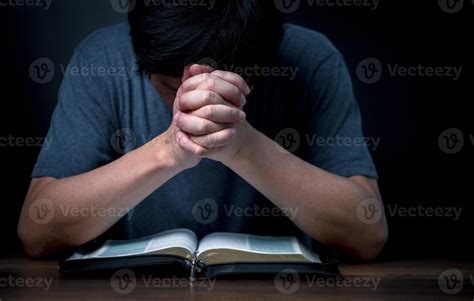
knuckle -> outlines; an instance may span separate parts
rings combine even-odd
[[[177,97],[178,104],[181,108],[181,106],[187,104],[189,95],[189,92],[187,92],[183,93],[178,99]]]
[[[198,133],[202,133],[206,130],[204,129],[205,125],[204,122],[201,121],[197,127],[197,129],[196,129]]]
[[[222,76],[224,73],[225,72],[220,70],[216,70],[210,73],[213,75],[218,76]]]
[[[188,81],[184,81],[186,82],[183,82],[181,87],[180,89],[182,93],[183,96],[187,91],[188,93],[189,87],[188,89],[189,85]]]
[[[240,96],[240,89],[238,87],[234,86],[232,86],[231,94],[232,93],[234,95]]]
[[[214,136],[212,135],[207,138],[207,143],[205,144],[209,147],[212,147],[216,145],[217,143],[217,138]]]
[[[200,81],[203,83],[207,81],[210,77],[211,76],[207,73],[204,73],[200,75]]]
[[[181,125],[183,124],[182,120],[183,122],[183,118],[182,114],[177,114],[176,118],[175,116],[175,121],[177,125]]]
[[[240,120],[240,110],[232,108],[231,111],[232,109],[232,115],[235,120]]]
[[[199,128],[200,131],[205,133],[210,131],[210,123],[203,121],[201,121]]]
[[[216,116],[216,110],[215,106],[207,106],[207,110],[206,114],[208,118],[212,118]]]
[[[223,131],[222,135],[222,139],[227,142],[228,141],[232,140],[234,136],[233,134],[233,130],[231,129],[227,129]]]
[[[212,93],[210,91],[204,90],[203,89],[202,94],[203,101],[207,103],[210,102],[210,101],[212,97]]]
[[[209,78],[205,80],[204,85],[203,85],[205,89],[207,89],[211,90],[215,89],[216,84],[216,80],[212,78]]]
[[[196,148],[195,153],[196,155],[201,157],[206,155],[206,150],[204,148],[200,147],[198,148]]]

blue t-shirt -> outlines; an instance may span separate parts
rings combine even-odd
[[[162,101],[146,75],[138,72],[127,22],[94,32],[78,46],[72,58],[59,91],[59,101],[53,115],[47,138],[50,144],[44,144],[31,177],[48,177],[62,178],[80,174],[98,168],[143,145],[165,131],[172,121],[172,114]],[[359,175],[376,178],[377,174],[367,148],[361,141],[363,137],[359,109],[354,96],[350,77],[341,55],[325,37],[317,32],[293,25],[285,24],[284,36],[277,55],[277,69],[270,70],[256,69],[246,71],[266,75],[249,96],[245,109],[250,123],[257,129],[272,139],[280,142],[296,155],[322,169],[344,177]],[[180,173],[151,194],[108,232],[116,238],[135,238],[175,228],[188,228],[196,232],[199,237],[217,231],[275,235],[293,235],[304,237],[284,212],[291,217],[298,212],[281,211],[249,184],[221,163],[205,159],[197,167]]]

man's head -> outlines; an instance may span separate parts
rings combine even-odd
[[[129,13],[130,33],[140,69],[148,74],[158,74],[181,78],[184,67],[190,64],[216,62],[218,69],[228,70],[232,68],[267,64],[271,61],[280,42],[282,32],[281,17],[276,8],[273,1],[261,0],[237,0],[189,1],[185,2],[138,0],[133,10]]]

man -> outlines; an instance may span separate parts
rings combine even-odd
[[[355,143],[343,144],[324,143],[325,139],[340,137],[354,141],[362,137],[360,116],[347,69],[339,52],[320,34],[303,28],[282,23],[271,1],[230,0],[209,7],[193,6],[153,5],[140,1],[129,14],[129,22],[101,30],[88,37],[76,50],[59,92],[59,102],[53,116],[48,136],[52,144],[42,150],[32,175],[32,181],[20,219],[18,232],[28,255],[38,257],[77,247],[99,237],[131,238],[148,235],[175,228],[190,228],[200,236],[216,231],[279,235],[296,235],[309,244],[313,240],[341,250],[359,259],[373,260],[381,250],[387,238],[387,228],[376,181],[376,172],[367,149]],[[32,209],[46,208],[50,215],[46,221],[32,215]],[[361,209],[373,208],[375,219],[367,220],[360,216]],[[110,72],[100,75],[72,70],[91,70],[98,67]],[[285,149],[273,141],[277,135],[283,135]],[[259,70],[273,70],[265,76]],[[208,66],[201,62],[215,62]]]

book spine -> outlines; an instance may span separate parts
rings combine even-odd
[[[193,253],[193,257],[191,262],[191,266],[190,279],[189,277],[190,282],[194,282],[196,279],[196,263],[198,252],[196,251]]]

